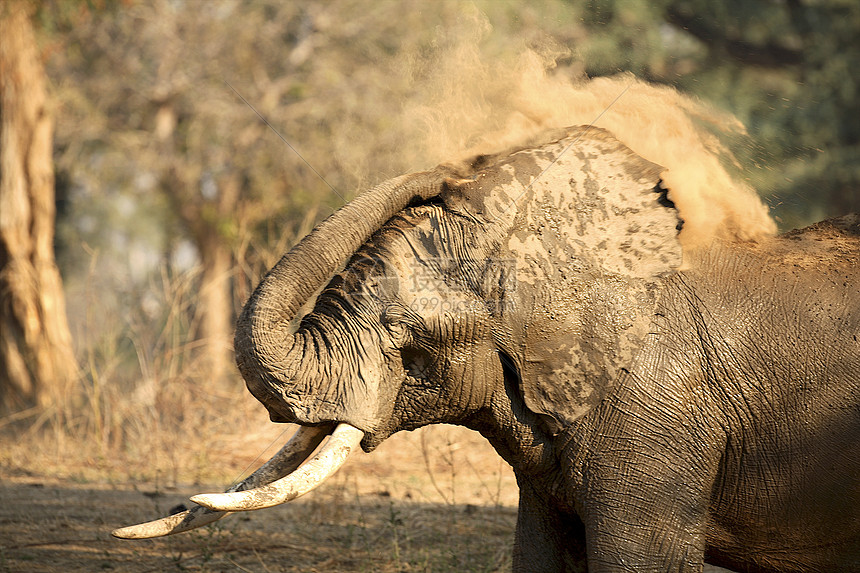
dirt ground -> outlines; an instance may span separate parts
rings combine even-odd
[[[0,473],[0,572],[83,572],[110,571],[136,573],[167,571],[242,572],[486,572],[509,571],[516,512],[517,489],[512,473],[479,435],[461,428],[437,427],[394,436],[372,454],[357,454],[328,482],[307,496],[284,506],[254,512],[230,515],[215,524],[187,533],[155,540],[128,541],[111,538],[111,529],[164,516],[195,493],[223,490],[228,484],[199,484],[164,487],[151,483],[114,483],[92,480],[85,483],[51,477],[52,470]]]
[[[164,516],[195,493],[223,490],[228,484],[202,484],[167,487],[151,483],[76,482],[52,477],[50,467],[40,476],[38,471],[0,473],[0,572],[120,571],[124,572],[185,571],[324,572],[505,571],[510,569],[510,550],[516,516],[516,486],[511,471],[478,435],[460,428],[444,427],[394,436],[372,454],[356,454],[331,480],[309,495],[290,504],[266,510],[230,515],[213,525],[192,532],[156,540],[130,541],[111,538],[111,529]]]
[[[510,538],[515,518],[515,509],[457,505],[451,506],[405,502],[380,495],[341,500],[330,491],[285,507],[228,517],[215,526],[159,540],[129,541],[112,539],[109,532],[115,527],[160,516],[200,488],[164,492],[142,491],[99,484],[82,485],[16,480],[0,484],[0,570],[14,572],[121,571],[125,572],[186,571],[490,571],[508,569]]]

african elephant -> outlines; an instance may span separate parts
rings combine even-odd
[[[460,424],[479,431],[514,469],[521,492],[513,564],[514,571],[565,571],[586,565],[589,571],[701,571],[704,560],[740,571],[860,571],[860,217],[848,216],[756,243],[718,242],[681,253],[679,213],[660,182],[661,167],[642,159],[602,129],[579,127],[553,132],[530,146],[394,179],[362,195],[329,218],[280,260],[259,285],[238,320],[235,343],[238,366],[250,392],[267,408],[273,421],[298,423],[305,428],[266,465],[230,493],[199,495],[191,512],[114,532],[120,537],[145,537],[182,531],[221,517],[225,512],[267,507],[299,496],[335,470],[358,444],[368,452],[393,433],[435,423]],[[291,327],[300,307],[327,281],[311,312]],[[329,432],[332,438],[314,458],[299,467]]]

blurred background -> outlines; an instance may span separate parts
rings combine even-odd
[[[108,539],[107,530],[160,515],[190,494],[181,484],[229,484],[271,455],[285,432],[246,391],[232,361],[232,329],[237,312],[263,274],[298,239],[357,192],[397,175],[515,142],[517,134],[617,114],[655,149],[680,125],[697,124],[734,178],[730,187],[755,188],[783,231],[860,208],[860,73],[860,3],[855,0],[373,0],[0,0],[0,570],[44,571],[141,570],[264,571],[508,571],[518,489],[511,471],[478,435],[461,428],[434,427],[392,436],[371,456],[358,455],[316,493],[288,506],[182,536],[132,547]],[[698,166],[675,140],[674,160],[687,181]],[[713,201],[735,202],[731,188]],[[640,105],[656,93],[657,107]]]
[[[860,208],[860,108],[858,104],[860,4],[852,0],[618,0],[455,1],[79,0],[9,1],[2,8],[3,153],[14,153],[14,132],[49,137],[46,191],[31,182],[30,208],[3,193],[3,322],[0,376],[0,429],[16,437],[50,435],[51,464],[55,465],[71,443],[93,471],[129,472],[118,453],[150,461],[172,448],[198,449],[178,437],[190,426],[198,437],[251,431],[233,419],[266,420],[245,394],[230,357],[233,320],[256,282],[291,244],[361,189],[398,174],[428,168],[471,147],[477,140],[468,118],[493,118],[500,100],[526,117],[511,86],[530,83],[573,86],[590,78],[629,72],[647,82],[667,85],[739,119],[747,130],[727,137],[740,177],[759,191],[783,230]],[[0,452],[0,464],[8,470],[25,465],[11,441]],[[175,454],[165,461],[175,476],[204,467],[206,459],[179,463]],[[30,77],[34,92],[14,91],[18,75]],[[215,422],[205,413],[229,410],[232,415]],[[4,183],[17,172],[4,161]],[[238,395],[257,418],[235,405]],[[12,123],[15,113],[36,123]]]

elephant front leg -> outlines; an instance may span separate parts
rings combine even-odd
[[[625,488],[622,495],[615,491],[590,496],[587,513],[583,518],[587,542],[588,567],[589,573],[614,573],[627,572],[650,573],[702,573],[706,543],[707,504],[687,496],[683,486],[675,487],[663,482],[652,487],[641,485],[635,488]]]
[[[513,556],[513,573],[559,573],[563,572],[576,573],[584,573],[588,572],[585,544],[585,532],[582,522],[577,516],[564,514],[551,507],[542,499],[534,493],[534,489],[528,483],[521,483],[517,523]]]

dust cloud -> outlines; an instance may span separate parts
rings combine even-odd
[[[491,25],[476,11],[458,28],[438,30],[432,51],[404,56],[401,71],[409,75],[414,89],[401,113],[404,135],[403,153],[414,153],[427,168],[429,159],[437,163],[477,153],[490,153],[523,143],[545,129],[589,124],[605,128],[639,155],[666,168],[663,181],[686,223],[680,237],[686,249],[706,244],[716,237],[730,240],[751,241],[776,233],[776,226],[763,202],[749,185],[732,177],[726,166],[735,164],[733,156],[716,134],[742,135],[745,129],[737,119],[668,87],[651,85],[628,74],[590,79],[575,71],[584,68],[570,65],[570,52],[551,40],[500,49],[490,47]]]

